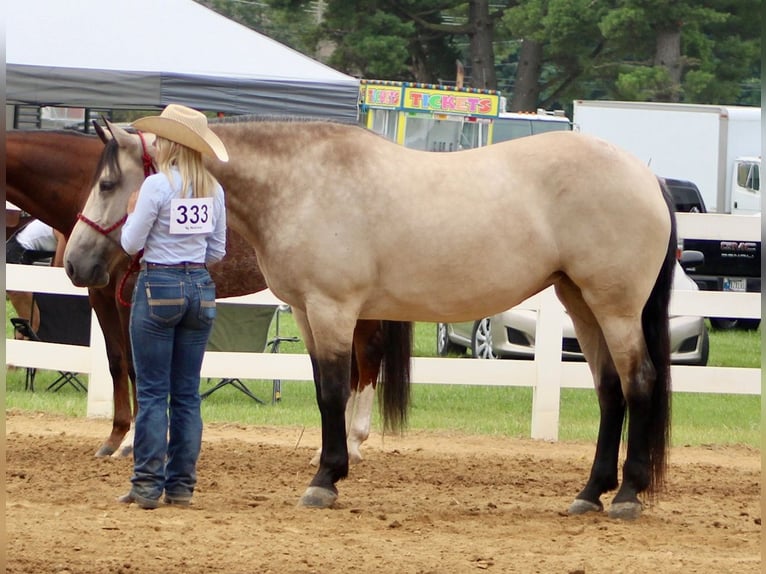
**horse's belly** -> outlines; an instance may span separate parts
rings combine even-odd
[[[550,267],[523,271],[514,267],[509,267],[493,273],[488,270],[464,273],[455,272],[427,277],[415,274],[401,276],[399,281],[386,281],[374,290],[363,306],[361,313],[361,318],[369,318],[406,321],[449,322],[465,321],[493,315],[505,311],[552,284],[555,274]]]

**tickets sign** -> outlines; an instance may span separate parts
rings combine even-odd
[[[400,108],[402,101],[402,86],[366,85],[364,88],[363,100],[368,106],[376,108]]]
[[[498,117],[500,100],[499,95],[489,94],[454,92],[440,90],[406,87],[404,91],[402,106],[403,110],[435,113],[458,114],[482,117]]]

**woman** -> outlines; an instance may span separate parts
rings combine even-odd
[[[51,257],[51,266],[58,267],[63,266],[63,255],[66,244],[64,236],[49,225],[38,219],[33,219],[21,229],[15,232],[6,242],[6,263],[21,264],[33,264],[37,261]],[[38,332],[40,325],[40,314],[31,292],[6,291],[6,295],[14,308],[18,317],[29,320],[33,332]],[[27,339],[17,330],[14,334],[16,339]]]
[[[129,200],[128,215],[121,237],[122,248],[131,255],[143,250],[141,268],[134,292],[130,323],[130,332],[137,387],[138,411],[135,423],[134,464],[131,491],[117,499],[123,503],[135,503],[143,509],[156,508],[164,491],[164,503],[189,506],[196,483],[196,466],[201,446],[202,426],[199,389],[201,364],[215,315],[215,287],[205,264],[221,260],[225,254],[226,215],[223,189],[203,164],[203,154],[228,162],[225,146],[209,128],[204,114],[183,106],[171,104],[160,115],[141,118],[133,123],[134,128],[155,134],[156,161],[160,172],[147,178]]]

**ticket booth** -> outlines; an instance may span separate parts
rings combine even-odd
[[[488,144],[493,120],[498,117],[501,110],[501,97],[498,91],[467,88],[448,88],[427,84],[373,80],[360,80],[360,115],[363,125],[381,135],[406,147],[419,150],[444,152],[481,147]]]

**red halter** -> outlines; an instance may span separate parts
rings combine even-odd
[[[139,270],[139,261],[144,251],[139,251],[132,259],[130,265],[121,279],[117,292],[118,300],[120,304],[126,307],[130,307],[131,303],[125,300],[122,295],[128,276]],[[98,232],[107,237],[110,233],[123,225],[126,221],[128,217],[127,213],[119,220],[108,227],[104,227],[90,219],[81,212],[77,214],[77,219],[85,223]],[[142,161],[145,178],[157,172],[152,159],[148,152],[143,132],[137,131],[142,147]]]
[[[77,214],[77,219],[85,223],[103,235],[107,237],[110,233],[124,224],[128,217],[127,213],[118,221],[108,227],[104,227],[90,219],[81,212]],[[140,139],[142,147],[142,160],[145,178],[156,172],[153,160],[148,152],[144,136],[142,132],[138,131],[137,133]]]

